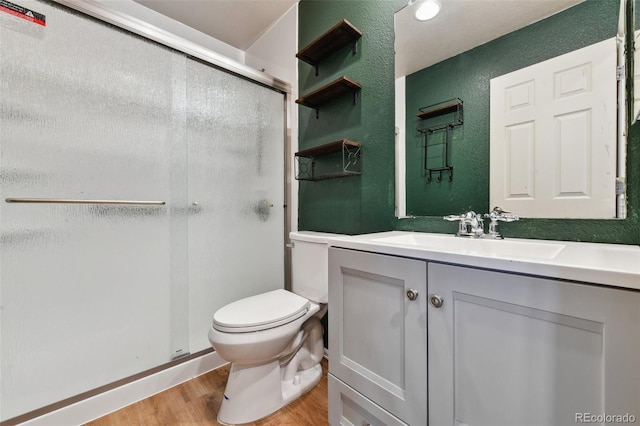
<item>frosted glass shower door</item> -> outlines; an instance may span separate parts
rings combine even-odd
[[[172,340],[172,292],[170,278],[180,266],[173,261],[171,243],[172,224],[169,206],[180,195],[172,190],[174,144],[186,146],[184,135],[185,56],[52,3],[24,0],[21,5],[46,15],[46,28],[7,14],[0,14],[0,207],[1,372],[0,409],[2,421],[171,361],[175,350]],[[161,201],[167,205],[121,205],[95,203],[94,200]],[[6,202],[7,198],[53,199],[54,203]],[[60,199],[83,200],[86,204],[61,204]]]
[[[284,287],[284,178],[285,98],[283,94],[196,61],[187,60],[187,120],[189,200],[190,204],[189,227],[189,343],[191,353],[210,347],[207,335],[215,310],[234,300],[265,291]]]

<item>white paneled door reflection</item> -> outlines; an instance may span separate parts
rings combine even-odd
[[[284,185],[284,94],[190,59],[185,55],[67,9],[54,3],[26,0],[20,5],[47,15],[46,28],[0,13],[0,414],[3,421],[165,363],[175,357],[209,347],[206,334],[215,309],[230,300],[265,289],[283,287]],[[6,203],[5,198],[164,201],[165,205]]]
[[[490,204],[529,217],[564,218],[616,218],[616,194],[615,190],[617,155],[616,130],[616,39],[609,39],[510,73],[491,80]]]

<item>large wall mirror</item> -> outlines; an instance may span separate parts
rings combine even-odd
[[[414,17],[415,8],[427,0],[412,0],[395,14],[396,55],[397,217],[442,216],[472,210],[484,214],[494,207],[496,187],[505,188],[506,197],[527,199],[531,195],[519,190],[535,184],[533,178],[546,177],[553,194],[560,186],[571,188],[563,194],[573,202],[555,212],[546,206],[530,208],[533,203],[514,204],[513,213],[528,217],[553,218],[588,218],[607,219],[624,218],[626,203],[624,191],[626,136],[630,114],[626,110],[625,81],[616,82],[616,65],[625,63],[625,24],[626,0],[439,0],[441,12],[432,20],[420,21]],[[519,115],[496,130],[496,118],[508,103],[521,114],[523,107],[546,96],[533,89],[535,85],[549,91],[550,97],[567,98],[581,91],[589,91],[597,85],[613,99],[613,104],[596,99],[591,107],[578,106],[570,112],[562,112],[529,126],[527,117]],[[580,56],[585,48],[605,43],[607,55],[612,57],[612,79],[586,66],[587,61]],[[569,56],[574,62],[564,65],[563,71],[542,71],[546,63]],[[542,142],[547,143],[543,159],[526,160]],[[609,169],[599,169],[600,180],[591,164],[606,157]],[[591,195],[602,186],[610,196],[603,201]],[[567,144],[577,133],[580,146]],[[527,144],[508,144],[511,137],[520,142],[527,140]],[[494,170],[506,170],[511,180],[506,180],[505,173],[496,174]],[[543,106],[539,110],[552,112],[553,107]],[[498,136],[509,139],[499,145]],[[597,63],[602,55],[595,52]],[[594,197],[590,204],[582,201]],[[504,164],[498,165],[497,154]]]

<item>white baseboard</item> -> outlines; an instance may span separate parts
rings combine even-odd
[[[170,388],[205,373],[220,367],[227,363],[214,352],[210,352],[200,357],[185,362],[121,386],[27,421],[20,424],[31,426],[59,426],[80,425],[98,418]]]

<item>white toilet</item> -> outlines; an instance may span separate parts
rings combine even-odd
[[[322,376],[321,361],[324,353],[323,330],[320,320],[327,310],[328,292],[327,268],[328,240],[333,234],[313,232],[291,232],[290,237],[292,244],[292,291],[280,289],[235,301],[218,310],[214,315],[213,324],[209,331],[209,339],[213,347],[222,358],[232,363],[222,403],[218,415],[218,422],[222,424],[239,424],[252,422],[273,413],[297,398],[315,386]]]

